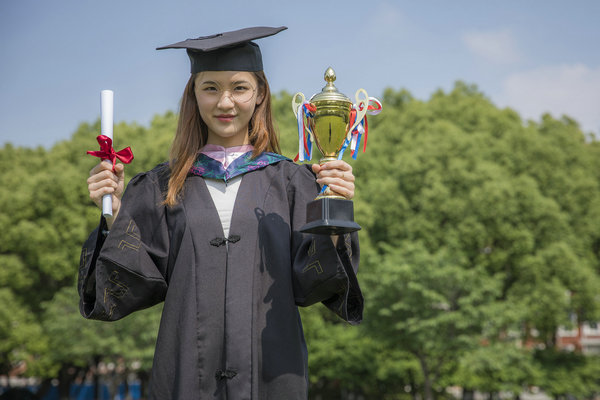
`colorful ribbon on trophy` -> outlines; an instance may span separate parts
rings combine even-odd
[[[115,169],[116,159],[118,159],[124,163],[128,164],[132,161],[134,157],[130,147],[125,148],[117,152],[116,152],[112,146],[112,140],[110,137],[103,135],[98,135],[97,140],[100,145],[100,151],[87,151],[87,154],[103,159],[110,160],[113,165],[113,173]]]
[[[307,161],[312,159],[312,150],[313,134],[308,121],[313,118],[317,108],[309,102],[305,101],[297,108],[297,122],[299,138],[299,148],[298,153],[294,159],[294,161]]]
[[[349,135],[350,139],[346,138],[337,158],[342,159],[343,154],[346,149],[350,147],[352,158],[356,159],[357,157],[363,135],[364,135],[363,153],[366,151],[368,132],[368,125],[367,114],[376,115],[380,113],[382,109],[382,105],[380,101],[373,97],[369,97],[368,100],[367,112],[361,121],[360,121]],[[350,116],[349,126],[353,126],[355,123],[357,112],[357,106],[353,105]],[[358,107],[365,106],[361,103]]]

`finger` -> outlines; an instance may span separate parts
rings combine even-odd
[[[107,160],[103,160],[90,170],[90,176],[98,173],[105,170],[111,170],[112,172],[112,164],[111,162]]]
[[[351,165],[346,162],[342,160],[333,160],[335,161],[330,161],[325,163],[320,167],[323,169],[328,170],[333,169],[337,169],[345,171],[352,171],[352,169]]]
[[[325,185],[330,186],[342,187],[348,190],[349,191],[353,192],[355,187],[354,183],[336,178],[319,178],[321,179],[317,179],[317,181],[320,185],[325,186]]]
[[[103,186],[101,187],[90,191],[90,197],[95,200],[101,199],[104,195],[110,194],[114,194],[115,190],[115,188],[110,186]]]
[[[114,174],[115,173],[121,180],[124,176],[124,165],[121,163],[117,163],[115,166]]]
[[[104,187],[110,187],[114,189],[115,190],[119,187],[119,183],[113,179],[104,179],[99,181],[91,182],[88,185],[88,189],[90,192],[93,191],[100,189]]]
[[[347,178],[353,181],[352,167],[349,164],[342,160],[331,161],[326,163],[322,165],[320,173],[325,176],[349,177]]]
[[[88,184],[100,182],[109,179],[114,181],[118,183],[120,179],[119,177],[112,172],[112,170],[101,170],[101,171],[91,176],[87,179]]]
[[[102,198],[106,195],[112,195],[113,201],[115,200],[116,196],[114,196],[114,193],[115,189],[109,186],[105,186],[96,190],[90,191],[90,197],[95,204],[99,207],[101,208],[102,206]]]
[[[331,169],[329,170],[324,170],[317,174],[317,178],[337,178],[350,182],[354,182],[355,178],[351,171],[345,170],[335,169]]]
[[[344,197],[349,200],[353,198],[354,196],[354,191],[346,187],[337,185],[335,184],[330,184],[332,185],[328,185],[328,187],[333,193]]]

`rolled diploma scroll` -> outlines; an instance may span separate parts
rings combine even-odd
[[[101,134],[113,139],[113,90],[101,90]],[[112,217],[112,195],[107,194],[102,197],[102,215],[106,218]]]

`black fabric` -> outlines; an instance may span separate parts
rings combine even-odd
[[[128,185],[119,214],[106,238],[95,230],[83,247],[79,275],[80,310],[86,318],[109,320],[119,319],[136,310],[165,301],[157,342],[151,381],[151,399],[307,399],[307,353],[297,307],[322,302],[341,317],[354,325],[362,320],[363,299],[355,276],[359,259],[358,236],[354,233],[341,238],[335,248],[330,237],[299,233],[298,229],[306,222],[306,203],[315,197],[319,189],[314,176],[307,167],[282,161],[244,175],[234,205],[229,238],[225,239],[216,209],[203,178],[189,175],[185,185],[183,199],[176,207],[168,208],[162,205],[165,174],[165,165],[134,177]],[[216,246],[211,243],[216,237],[229,244]],[[106,228],[103,221],[99,229]]]
[[[186,49],[191,63],[191,72],[195,73],[203,71],[249,71],[254,72],[263,70],[262,57],[259,46],[251,41],[274,35],[288,28],[283,26],[278,28],[268,27],[254,27],[186,40],[157,48],[157,50],[170,49]]]
[[[252,72],[263,71],[262,54],[258,45],[252,42],[230,48],[220,49],[208,52],[202,52],[187,49],[187,53],[190,60],[190,71],[192,74],[204,71],[247,71]]]

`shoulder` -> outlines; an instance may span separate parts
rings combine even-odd
[[[298,182],[314,183],[316,178],[315,174],[312,171],[310,164],[298,164],[287,158],[269,165],[266,170],[278,175],[288,184],[294,184]]]
[[[128,184],[128,188],[132,187],[141,186],[156,186],[159,190],[163,189],[167,187],[170,174],[170,170],[168,162],[163,163],[159,164],[152,169],[148,171],[140,173],[132,177]]]
[[[143,172],[139,173],[132,178],[130,182],[148,180],[155,182],[166,179],[168,180],[170,175],[170,170],[168,161],[155,166],[154,168],[148,171]]]
[[[278,162],[269,166],[270,167],[279,170],[288,177],[293,178],[297,175],[300,177],[304,177],[314,179],[315,175],[312,171],[311,164],[298,164],[290,159],[286,158]]]
[[[316,180],[316,176],[313,172],[310,164],[298,164],[290,160],[284,160],[273,166],[280,170],[281,177],[283,178],[286,190],[288,194],[292,193],[301,192],[312,193],[316,191],[318,194],[319,186]]]
[[[291,181],[304,182],[314,184],[317,176],[313,173],[312,169],[311,164],[298,164],[291,162],[292,166],[290,170],[291,174]]]
[[[153,218],[158,215],[161,215],[162,211],[157,213],[157,210],[163,210],[166,191],[168,185],[169,167],[167,163],[163,163],[148,171],[140,173],[132,177],[128,183],[122,199],[122,210],[125,210],[130,216],[138,218]]]

